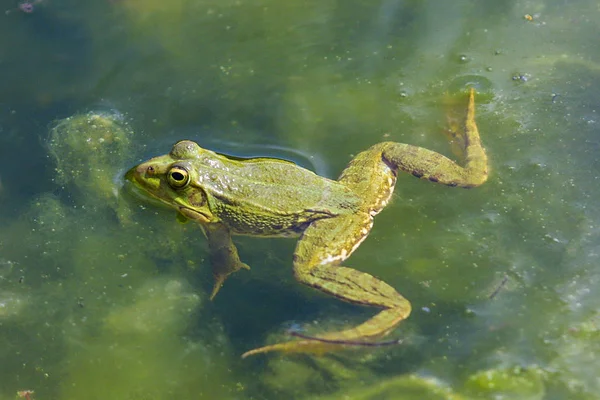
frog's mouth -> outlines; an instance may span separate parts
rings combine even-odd
[[[146,203],[150,203],[151,205],[164,207],[167,208],[172,208],[172,206],[164,202],[164,201],[141,188],[136,182],[126,179],[123,184],[123,192],[133,198],[137,200],[141,200]]]

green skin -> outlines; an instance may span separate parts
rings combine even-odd
[[[393,192],[399,169],[420,178],[450,186],[469,188],[483,184],[487,178],[487,160],[475,122],[474,93],[471,89],[464,128],[454,134],[464,153],[464,168],[437,152],[406,144],[387,142],[377,144],[356,156],[336,181],[319,176],[290,162],[271,158],[235,159],[201,148],[194,142],[186,140],[176,143],[169,154],[151,159],[131,169],[125,176],[138,190],[176,209],[180,217],[200,223],[209,243],[211,263],[216,282],[210,299],[215,296],[227,277],[242,268],[249,269],[239,258],[237,250],[231,239],[232,234],[263,236],[301,236],[293,257],[294,276],[298,281],[347,302],[381,308],[380,312],[362,324],[345,330],[262,347],[244,353],[242,357],[272,351],[321,353],[354,344],[372,343],[373,339],[386,335],[411,314],[411,304],[391,286],[368,274],[341,265],[368,235],[373,223],[373,217],[386,206]]]

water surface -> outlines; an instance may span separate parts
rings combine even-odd
[[[600,94],[599,7],[595,1],[295,1],[122,0],[87,2],[44,0],[34,3],[33,13],[21,12],[18,2],[4,1],[0,37],[0,305],[0,399],[14,399],[21,390],[35,390],[34,399],[341,399],[595,399],[600,388],[600,333],[599,206]],[[477,88],[477,119],[491,165],[490,181],[478,189],[460,190],[400,176],[392,203],[377,217],[370,237],[345,264],[372,273],[398,289],[413,305],[413,314],[391,335],[404,341],[393,348],[346,351],[324,357],[267,355],[241,360],[239,354],[270,341],[286,340],[289,327],[313,333],[361,322],[375,311],[341,303],[296,284],[290,271],[294,240],[236,238],[242,259],[253,268],[234,275],[212,303],[207,300],[213,282],[207,263],[207,247],[197,226],[177,224],[171,211],[119,195],[120,175],[139,160],[167,152],[175,141],[188,137],[209,148],[239,156],[266,155],[287,158],[334,179],[354,154],[383,139],[411,143],[453,156],[445,133],[448,112],[462,109],[470,86]]]

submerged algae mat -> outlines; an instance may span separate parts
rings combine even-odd
[[[90,5],[39,1],[31,15],[11,10],[0,27],[4,43],[0,67],[6,78],[0,96],[0,198],[4,210],[0,218],[0,399],[15,399],[19,390],[34,390],[34,399],[306,399],[596,399],[600,386],[599,254],[600,130],[599,125],[600,55],[597,43],[600,10],[595,2],[507,1],[412,2],[392,1],[258,1],[254,2],[121,0]],[[371,236],[346,263],[386,280],[413,303],[413,314],[393,334],[404,341],[393,348],[352,350],[323,357],[275,356],[239,360],[240,353],[263,343],[286,339],[289,326],[311,334],[364,321],[373,311],[344,305],[301,287],[291,277],[292,240],[235,239],[251,272],[235,274],[212,303],[206,299],[212,285],[205,244],[197,226],[177,224],[172,213],[139,201],[121,190],[121,174],[139,160],[167,152],[175,141],[188,137],[209,148],[241,156],[268,155],[290,158],[334,178],[352,155],[383,139],[409,143],[453,155],[444,133],[449,109],[460,110],[468,86],[477,88],[477,119],[491,165],[490,180],[481,188],[460,191],[401,176],[391,205],[377,218]]]

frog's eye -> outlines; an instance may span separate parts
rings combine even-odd
[[[184,187],[188,184],[190,179],[189,174],[187,170],[181,167],[176,166],[170,169],[168,173],[167,179],[170,186],[175,189],[180,189]]]

